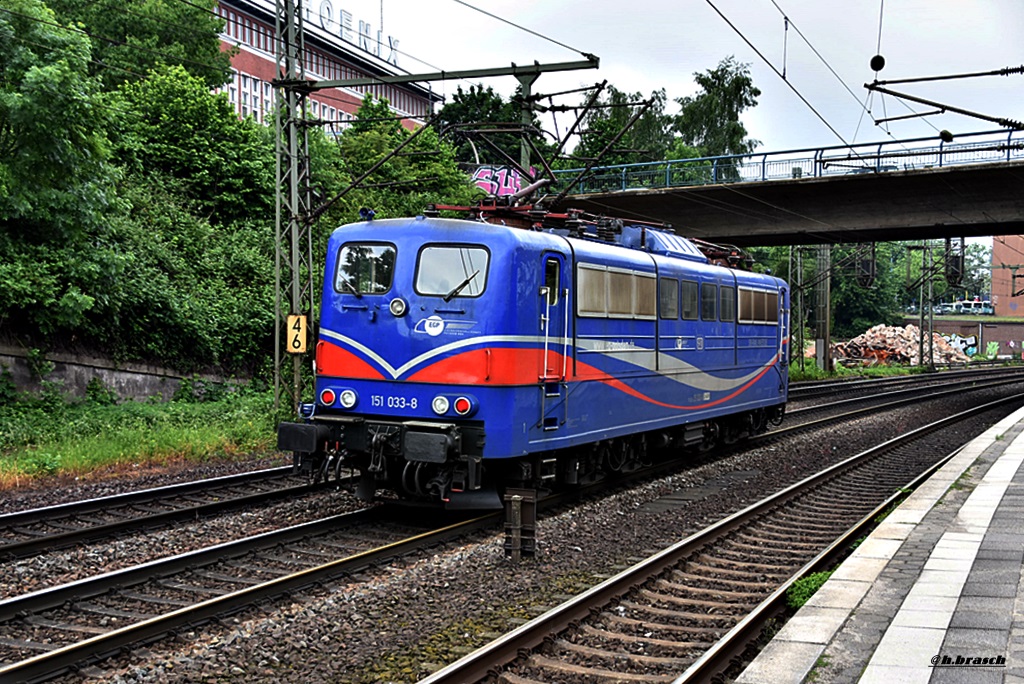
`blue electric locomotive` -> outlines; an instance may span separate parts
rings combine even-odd
[[[778,278],[737,268],[735,253],[711,254],[667,229],[583,216],[494,206],[475,209],[474,220],[439,218],[436,210],[419,217],[359,222],[336,229],[329,240],[315,366],[315,404],[305,406],[305,422],[280,425],[279,448],[294,451],[298,468],[319,476],[351,469],[359,471],[358,496],[371,500],[380,488],[404,497],[475,507],[499,506],[498,494],[505,487],[558,487],[630,469],[648,461],[654,446],[706,447],[763,431],[781,420],[787,396],[788,286]]]

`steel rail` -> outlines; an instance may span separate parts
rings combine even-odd
[[[750,444],[783,436],[814,427],[819,427],[835,421],[842,420],[864,414],[870,414],[883,410],[917,403],[923,400],[930,400],[964,392],[988,389],[1024,382],[1024,377],[1018,378],[1003,379],[980,383],[976,382],[962,383],[934,392],[927,392],[928,387],[918,388],[910,388],[886,393],[887,395],[900,394],[907,394],[907,397],[883,403],[875,403],[863,408],[849,411],[840,415],[818,419],[757,435],[748,439],[746,443]],[[872,395],[847,399],[833,402],[826,407],[813,406],[794,410],[786,415],[793,416],[821,411],[825,408],[847,404],[868,401],[883,395]]]
[[[808,399],[822,395],[841,393],[852,389],[857,390],[881,388],[891,385],[912,385],[974,377],[1024,375],[1024,365],[1012,367],[988,369],[952,370],[943,372],[881,378],[867,378],[829,382],[808,382],[790,383],[788,397],[792,401]]]
[[[155,499],[182,495],[205,490],[215,486],[231,486],[287,476],[292,470],[292,465],[261,470],[133,491],[104,497],[100,497],[4,514],[0,515],[0,526],[6,527],[34,522],[55,517],[55,515],[70,516],[105,510],[111,507],[151,501]]]
[[[783,615],[787,611],[786,594],[795,583],[807,575],[828,570],[845,555],[857,540],[865,536],[878,525],[878,518],[893,506],[900,502],[953,458],[963,449],[963,444],[931,466],[872,510],[814,558],[810,560],[779,587],[682,674],[671,684],[689,684],[709,679],[713,672],[724,670],[731,663],[737,661],[762,634],[767,623]]]
[[[217,597],[31,657],[19,662],[0,667],[0,681],[36,682],[45,680],[113,655],[126,646],[154,641],[184,626],[192,626],[236,612],[246,607],[337,576],[356,572],[417,549],[434,545],[500,522],[500,512],[486,515],[442,527],[396,542],[313,567]],[[22,615],[59,606],[68,601],[79,600],[182,570],[204,565],[216,561],[337,529],[341,525],[360,525],[381,514],[384,507],[376,507],[270,532],[87,579],[0,602],[0,621],[10,621]]]
[[[201,516],[206,516],[232,509],[269,502],[277,499],[300,496],[327,487],[330,483],[317,483],[285,488],[267,492],[260,492],[213,502],[130,518],[103,524],[84,527],[55,534],[41,536],[0,545],[0,558],[23,558],[85,542],[106,538],[127,531],[156,527],[182,520],[191,520]]]
[[[650,580],[708,544],[746,525],[749,521],[805,491],[840,475],[861,463],[894,448],[966,418],[1005,404],[1024,400],[1024,394],[1019,394],[967,410],[906,433],[836,464],[726,518],[627,569],[423,679],[419,684],[464,684],[480,681],[518,658],[520,654],[537,648],[553,635],[587,619],[594,611]],[[672,684],[697,681],[706,681],[711,664],[729,656],[738,645],[726,643],[714,649],[716,654],[701,657]],[[785,594],[781,588],[754,611],[766,618],[777,613]],[[731,630],[724,639],[746,638],[760,627],[754,627],[755,618],[746,618]],[[801,577],[806,567],[789,582]],[[828,548],[835,550],[835,543]]]

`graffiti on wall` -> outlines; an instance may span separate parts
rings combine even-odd
[[[514,194],[529,183],[529,179],[523,176],[518,170],[505,166],[479,166],[473,174],[473,182],[491,196],[504,196]]]
[[[960,350],[969,356],[975,356],[978,352],[978,339],[976,335],[964,336],[954,333],[943,333],[942,336],[950,345]]]
[[[985,344],[985,349],[981,349],[976,335],[963,336],[956,333],[943,333],[942,336],[950,345],[960,350],[969,356],[976,356],[980,355],[990,359],[996,358],[999,354],[1000,343],[997,341],[990,341]],[[1016,345],[1014,341],[1008,341],[1008,346],[1011,350],[1015,349]]]

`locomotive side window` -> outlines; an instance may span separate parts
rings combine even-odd
[[[340,249],[337,261],[334,285],[336,291],[355,295],[384,293],[390,290],[392,283],[396,251],[394,245],[374,243],[347,243]]]
[[[701,320],[710,321],[716,320],[716,301],[718,298],[717,285],[710,283],[703,283],[701,286],[701,299],[700,306]]]
[[[655,275],[592,264],[580,263],[577,267],[577,313],[581,316],[619,318],[655,319],[657,315],[658,299],[658,282]]]
[[[766,293],[761,291],[754,293],[753,304],[754,304],[753,315],[753,319],[759,322],[766,321]]]
[[[690,281],[682,281],[682,318],[685,320],[697,320],[698,289],[697,283]]]
[[[632,276],[635,296],[633,310],[635,317],[639,319],[654,319],[657,314],[658,295],[657,290],[657,280],[654,276],[636,273]]]
[[[663,319],[676,319],[679,315],[679,283],[675,279],[665,278],[660,279],[660,317]]]
[[[489,261],[489,253],[484,247],[441,245],[432,245],[423,248],[420,254],[415,279],[415,291],[422,295],[442,296],[446,301],[456,297],[477,297],[484,291]]]
[[[779,309],[778,298],[779,296],[777,292],[768,292],[766,295],[766,322],[771,323],[777,323],[779,319]]]
[[[560,276],[560,265],[557,259],[547,259],[545,263],[545,274],[544,282],[547,289],[547,301],[548,305],[553,306],[557,305],[559,298]]]
[[[607,272],[603,269],[590,266],[586,264],[579,264],[577,271],[578,285],[578,314],[584,316],[604,316],[607,312],[607,287],[606,280]]]
[[[747,323],[755,323],[776,324],[779,319],[778,303],[779,299],[778,292],[771,292],[760,290],[752,290],[740,287],[739,296],[739,321]]]
[[[719,310],[721,321],[730,322],[735,320],[735,288],[731,286],[720,286]]]
[[[634,298],[633,287],[633,277],[629,272],[608,271],[608,316],[613,317],[628,317],[632,315]]]

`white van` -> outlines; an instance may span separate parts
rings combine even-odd
[[[966,314],[981,314],[983,310],[983,302],[979,301],[962,301],[954,304],[954,308],[957,313]]]

